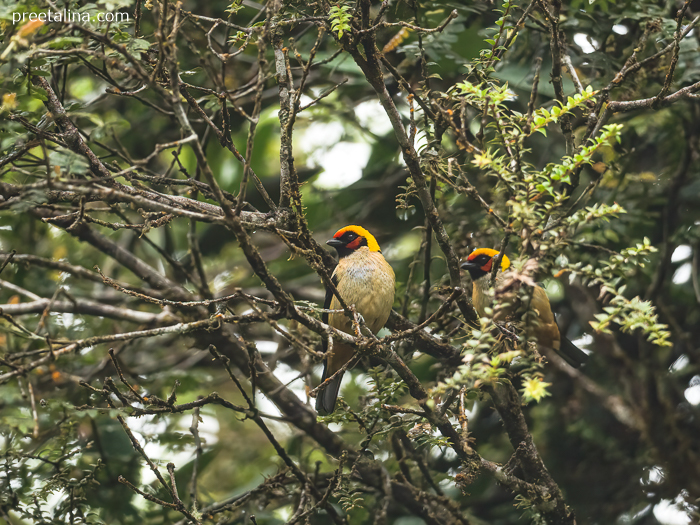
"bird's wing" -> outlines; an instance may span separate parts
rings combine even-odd
[[[333,294],[332,289],[328,288],[325,295],[324,306],[323,305],[324,310],[329,310],[331,307],[331,303],[333,298]],[[329,318],[330,314],[325,311],[322,314],[322,322],[325,324],[329,324]],[[323,352],[327,352],[327,338],[323,336],[322,343]],[[337,276],[334,271],[331,280],[337,287],[339,283]],[[325,366],[325,359],[324,364]]]
[[[557,338],[559,341],[559,347],[555,349],[566,362],[574,368],[578,368],[587,362],[589,356],[577,347],[567,338],[562,334],[555,317],[552,312],[548,297],[547,300],[547,307],[542,310],[548,310],[548,314],[545,312],[540,312],[541,318],[547,323],[551,322],[556,326]],[[546,298],[546,292],[542,283],[538,283],[538,290],[532,295],[539,295],[539,289]],[[551,332],[554,332],[552,328]]]
[[[341,376],[334,379],[325,389],[318,393],[316,401],[316,409],[319,414],[326,415],[333,412],[338,394],[342,377]],[[330,288],[327,288],[324,303],[324,310],[330,310],[334,294]],[[333,374],[329,372],[328,357],[324,357],[323,367],[322,383],[328,379]],[[325,354],[328,350],[328,342],[327,338],[324,334],[322,337],[322,349]],[[322,314],[322,323],[329,324],[330,313],[324,311]],[[334,271],[332,277],[332,281],[337,287],[339,283],[337,276]]]
[[[533,288],[532,300],[530,304],[538,311],[540,322],[544,325],[557,325],[552,311],[550,302],[545,289],[539,285]]]

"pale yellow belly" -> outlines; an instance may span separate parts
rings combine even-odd
[[[393,277],[383,273],[381,270],[373,269],[373,271],[356,271],[344,276],[338,284],[338,290],[348,305],[354,305],[358,313],[362,316],[370,330],[375,334],[383,327],[389,316],[394,301],[394,282]],[[331,314],[329,320],[331,325],[348,333],[352,333],[352,323],[344,313]],[[331,303],[331,309],[341,309],[335,296]]]

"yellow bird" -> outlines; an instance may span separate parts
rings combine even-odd
[[[395,286],[395,273],[385,259],[375,238],[366,229],[352,224],[341,229],[326,243],[338,251],[339,261],[331,277],[346,305],[354,305],[368,327],[374,335],[384,326],[390,314],[394,300]],[[354,350],[351,346],[334,341],[332,351],[325,357],[322,380],[326,381],[349,361],[354,354]],[[333,413],[342,378],[341,373],[317,394],[316,411],[322,415]],[[325,312],[322,317],[323,322],[348,334],[354,335],[352,322],[343,312],[329,314]],[[326,290],[324,309],[339,310],[341,306],[331,290]],[[327,353],[327,341],[324,337],[323,348]]]
[[[539,286],[533,286],[532,298],[529,306],[538,313],[539,324],[533,328],[533,333],[539,345],[555,350],[568,363],[574,367],[579,367],[587,361],[588,355],[578,348],[565,337],[562,338],[554,316],[552,312],[550,302],[544,289]],[[461,265],[461,269],[469,270],[473,283],[472,299],[474,307],[480,316],[484,315],[485,309],[492,306],[492,300],[488,293],[490,277],[493,261],[499,252],[493,249],[485,248],[480,248],[473,251]],[[498,289],[508,279],[508,270],[510,262],[507,256],[503,255],[500,269],[496,276],[494,288]],[[495,320],[502,319],[514,313],[512,308],[503,309]]]

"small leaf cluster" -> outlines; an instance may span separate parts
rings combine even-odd
[[[494,347],[494,345],[497,341],[492,334],[492,330],[494,327],[494,323],[491,318],[493,311],[487,307],[486,315],[479,318],[480,325],[479,330],[471,330],[471,337],[464,345],[464,349],[463,354],[467,355],[477,355],[478,353],[485,352]]]
[[[242,42],[240,49],[244,49],[247,45],[250,38],[251,34],[243,31],[238,31],[229,38],[228,43],[232,45],[237,45]]]
[[[619,141],[622,126],[618,124],[611,124],[603,127],[601,134],[590,140],[588,145],[582,146],[577,153],[570,157],[564,157],[560,164],[550,164],[546,166],[539,175],[541,181],[536,187],[538,191],[546,192],[554,197],[554,192],[553,181],[567,184],[571,184],[570,176],[576,170],[584,165],[593,163],[593,154],[613,139]]]
[[[225,11],[225,12],[230,14],[228,15],[234,15],[238,13],[244,6],[242,4],[242,0],[233,0],[229,6]]]
[[[480,53],[480,58],[487,61],[485,64],[487,69],[484,71],[492,71],[492,63],[501,60],[497,53],[507,51],[507,47],[503,45],[498,45],[501,41],[504,34],[509,35],[514,30],[513,26],[507,27],[506,23],[512,7],[511,1],[506,0],[499,9],[497,6],[494,11],[500,14],[499,18],[493,23],[498,27],[493,38],[484,39],[486,43],[492,46],[491,49],[483,49]],[[515,40],[513,38],[511,45]]]
[[[601,287],[601,293],[606,293],[612,295],[609,305],[603,308],[604,313],[595,315],[596,321],[589,322],[593,329],[602,333],[612,333],[610,327],[613,323],[618,325],[623,332],[631,333],[639,328],[646,337],[648,341],[658,346],[671,346],[670,335],[667,325],[658,322],[658,317],[654,307],[650,301],[644,301],[637,296],[629,300],[623,295],[627,286],[622,283],[626,274],[635,266],[644,267],[644,262],[642,258],[658,250],[651,245],[649,239],[645,237],[642,242],[624,250],[619,254],[612,255],[608,261],[601,261],[597,268],[589,264],[584,266],[580,263],[569,266],[569,270],[575,275],[579,275],[584,283],[591,287],[597,285]]]
[[[575,111],[586,113],[595,100],[596,92],[589,86],[581,92],[568,97],[565,103],[555,102],[552,108],[541,107],[536,109],[528,116],[512,109],[509,104],[513,96],[507,84],[493,79],[475,81],[468,79],[454,85],[446,97],[453,97],[456,103],[452,111],[462,111],[465,103],[481,116],[482,128],[489,137],[488,146],[474,153],[470,163],[484,173],[497,179],[495,191],[509,197],[506,203],[509,208],[508,214],[514,231],[525,227],[533,231],[541,229],[548,219],[557,213],[569,198],[564,185],[571,185],[574,174],[578,175],[584,165],[593,163],[593,156],[613,140],[620,140],[621,126],[616,124],[605,126],[598,135],[579,147],[575,153],[541,169],[525,161],[528,151],[525,141],[537,131],[546,135],[546,126],[556,123],[565,115],[572,116]],[[551,198],[542,199],[543,193]]]
[[[329,13],[329,19],[331,26],[331,30],[337,34],[338,39],[342,39],[345,32],[351,32],[351,28],[352,14],[350,6],[345,6],[337,5],[330,8]]]
[[[349,512],[354,509],[359,508],[363,508],[363,499],[361,495],[361,491],[358,489],[351,488],[345,483],[341,482],[338,486],[337,490],[333,494],[339,498],[339,503],[345,512]],[[343,481],[347,478],[343,477]]]
[[[73,422],[66,422],[58,426],[56,436],[51,439],[36,452],[31,449],[31,429],[21,424],[7,428],[7,432],[3,432],[5,447],[0,458],[3,464],[3,479],[0,483],[0,504],[14,510],[25,521],[35,523],[63,523],[60,517],[75,514],[82,514],[85,518],[84,523],[105,523],[92,512],[85,495],[96,488],[99,484],[96,477],[103,464],[99,458],[93,465],[80,460],[86,447],[77,440],[77,424]],[[47,500],[60,496],[52,507],[46,506]]]
[[[532,377],[525,381],[521,390],[525,403],[532,401],[538,402],[542,399],[551,395],[551,393],[546,389],[552,384],[543,381],[541,377]]]
[[[610,301],[610,305],[603,308],[604,313],[595,314],[596,321],[590,321],[591,326],[597,331],[604,333],[611,333],[609,326],[613,323],[618,324],[623,332],[630,333],[640,328],[650,343],[660,346],[673,346],[669,340],[670,336],[667,325],[658,322],[658,317],[651,302],[642,300],[637,296],[628,300],[621,293],[626,287],[622,286],[616,291],[617,295]]]
[[[379,405],[396,402],[407,390],[407,385],[391,372],[387,371],[385,367],[380,366],[371,368],[368,372],[370,387],[369,394],[377,399]]]
[[[479,321],[480,325],[478,329],[471,330],[469,339],[464,343],[462,352],[464,364],[459,366],[453,375],[437,385],[434,393],[441,393],[449,389],[458,389],[464,386],[471,388],[478,386],[477,382],[492,382],[505,375],[507,370],[502,366],[511,362],[514,357],[521,354],[521,352],[507,349],[503,353],[494,354],[494,350],[504,347],[494,335],[498,329],[491,317],[492,311],[488,308],[485,316],[480,317]]]
[[[565,219],[564,222],[565,226],[577,227],[585,223],[589,223],[595,220],[601,219],[605,221],[609,221],[609,217],[616,217],[627,212],[622,206],[616,203],[609,205],[602,203],[597,203],[592,206],[581,209]]]
[[[543,107],[536,110],[533,113],[531,132],[537,131],[546,136],[546,125],[553,123],[557,123],[562,116],[568,114],[572,114],[575,110],[584,106],[589,102],[595,102],[595,95],[599,92],[593,90],[592,86],[587,86],[582,93],[577,93],[572,96],[567,97],[567,104],[560,104],[557,100],[551,110]]]
[[[487,82],[477,86],[466,80],[455,85],[455,89],[459,92],[460,95],[464,95],[468,102],[479,108],[483,108],[491,104],[501,104],[513,98],[513,95],[508,86],[507,82],[502,85],[492,82]]]

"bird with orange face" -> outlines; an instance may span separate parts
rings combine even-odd
[[[532,296],[529,307],[536,312],[539,321],[531,330],[539,346],[553,349],[569,364],[574,367],[579,367],[587,361],[588,355],[573,344],[566,337],[562,337],[551,309],[550,302],[545,291],[542,287],[535,285],[532,289]],[[472,302],[478,314],[483,317],[486,309],[492,307],[492,299],[489,293],[490,277],[494,260],[499,253],[496,249],[480,248],[473,251],[460,266],[469,272],[473,282]],[[508,257],[504,254],[501,260],[501,266],[496,275],[494,286],[496,290],[509,280],[508,271],[510,264]],[[514,313],[514,307],[505,307],[496,313],[493,320],[503,320]]]
[[[354,305],[357,312],[361,315],[370,331],[375,334],[384,326],[390,314],[394,300],[395,276],[393,269],[386,261],[374,236],[361,226],[351,225],[338,230],[327,244],[335,248],[339,256],[339,261],[331,277],[346,305]],[[334,341],[332,349],[328,353],[327,342],[324,337],[323,348],[327,354],[324,360],[324,367],[322,381],[329,379],[351,359],[354,353],[353,346]],[[316,401],[316,411],[322,415],[333,413],[342,378],[342,373],[334,378],[318,393]],[[354,336],[352,321],[343,311],[335,313],[323,313],[322,318],[324,323]],[[331,290],[326,290],[324,309],[337,310],[341,309],[339,302]]]

